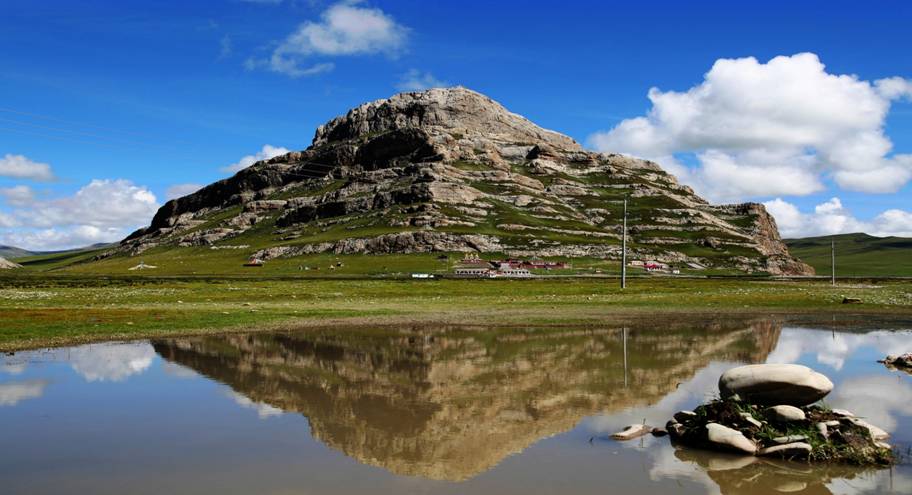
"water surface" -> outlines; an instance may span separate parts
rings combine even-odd
[[[891,443],[904,450],[912,444],[912,376],[886,369],[875,361],[885,354],[912,350],[912,322],[842,318],[684,318],[615,322],[596,329],[479,329],[452,327],[346,328],[97,344],[0,356],[0,481],[3,493],[409,493],[773,493],[912,493],[912,466],[903,464],[890,469],[864,469],[835,465],[817,466],[723,455],[672,446],[667,438],[646,438],[622,444],[607,437],[627,424],[644,421],[661,426],[677,410],[692,407],[717,393],[717,378],[726,369],[744,363],[802,363],[828,375],[836,385],[826,404],[849,409],[892,433]]]

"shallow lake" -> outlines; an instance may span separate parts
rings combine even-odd
[[[604,328],[546,328],[477,329],[456,327],[348,328],[167,339],[20,352],[0,356],[0,493],[83,493],[104,494],[201,493],[492,493],[505,494],[578,493],[912,493],[912,464],[883,469],[760,460],[673,447],[667,437],[618,442],[608,436],[631,422],[663,425],[676,410],[691,408],[716,394],[718,377],[726,369],[744,363],[802,363],[828,375],[836,386],[825,404],[847,409],[892,433],[891,443],[905,453],[912,445],[912,376],[875,362],[886,354],[912,351],[912,321],[856,317],[672,317],[606,322]]]

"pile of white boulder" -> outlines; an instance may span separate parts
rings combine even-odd
[[[660,435],[668,432],[673,442],[683,445],[748,455],[771,456],[795,459],[846,461],[858,464],[887,464],[893,461],[891,446],[885,442],[889,433],[844,410],[826,408],[815,404],[832,391],[833,383],[824,375],[804,366],[791,364],[762,364],[737,367],[724,372],[719,381],[720,399],[699,406],[692,411],[678,411],[663,430],[641,425],[632,425],[613,437],[623,440],[649,433]]]

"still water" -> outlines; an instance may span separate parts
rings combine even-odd
[[[912,377],[875,362],[886,354],[912,350],[912,322],[842,317],[834,318],[688,318],[611,322],[599,329],[343,328],[285,333],[215,336],[92,345],[0,355],[0,493],[132,493],[305,494],[316,493],[776,493],[912,493],[912,464],[877,470],[759,460],[673,447],[666,436],[619,443],[607,437],[627,424],[644,421],[661,426],[675,411],[692,407],[717,393],[717,379],[725,369],[744,363],[802,363],[828,375],[836,385],[826,404],[848,409],[892,433],[891,443],[905,451],[912,445]]]

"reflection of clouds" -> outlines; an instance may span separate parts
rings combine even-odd
[[[195,378],[200,376],[197,372],[187,367],[168,361],[163,361],[162,366],[164,373],[177,378]]]
[[[835,370],[841,370],[847,358],[860,347],[871,347],[886,355],[912,351],[912,333],[903,332],[878,331],[861,334],[844,333],[800,328],[784,328],[773,352],[767,358],[767,363],[795,363],[802,354],[814,353],[818,362],[826,365]]]
[[[652,464],[649,470],[649,476],[650,480],[658,482],[664,479],[669,479],[678,480],[685,479],[706,487],[708,493],[714,493],[718,491],[718,485],[713,481],[702,467],[695,463],[687,462],[683,462],[674,455],[675,448],[669,444],[664,444],[661,448],[650,450],[649,454],[652,459]]]
[[[842,381],[827,401],[835,407],[846,409],[889,432],[894,432],[897,424],[895,414],[907,416],[912,415],[912,386],[891,376],[872,375],[853,378]]]
[[[600,434],[610,434],[620,430],[629,424],[640,423],[645,419],[647,424],[662,427],[674,413],[682,409],[689,408],[718,396],[718,381],[721,374],[728,369],[738,365],[735,363],[714,362],[699,371],[689,380],[680,384],[676,389],[651,406],[635,407],[609,415],[595,416],[587,419],[583,422],[592,432]],[[623,445],[634,445],[629,442]]]
[[[94,344],[77,347],[69,351],[68,359],[73,369],[88,381],[122,381],[132,375],[141,373],[150,367],[155,356],[154,348],[146,343],[137,344],[127,343],[119,343],[115,344]]]
[[[17,375],[21,374],[26,370],[27,366],[24,362],[15,363],[5,362],[0,362],[0,371],[13,375]]]
[[[237,404],[242,407],[255,410],[261,420],[271,417],[278,416],[283,414],[283,410],[261,402],[255,402],[243,395],[234,391],[229,391],[226,395],[232,399]]]
[[[0,406],[13,406],[23,400],[41,397],[48,382],[45,380],[27,380],[25,381],[0,383]]]

